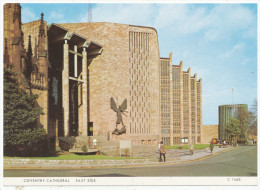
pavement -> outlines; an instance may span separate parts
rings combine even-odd
[[[205,159],[212,156],[219,154],[219,153],[228,151],[233,149],[237,147],[230,147],[224,148],[214,147],[213,153],[211,153],[209,147],[201,150],[195,150],[191,157],[188,150],[167,150],[166,157],[166,162],[159,162],[159,152],[154,152],[150,154],[154,157],[149,157],[134,159],[110,160],[51,160],[29,159],[4,158],[4,169],[76,169],[99,168],[106,168],[129,167],[138,167],[167,165],[185,163]]]

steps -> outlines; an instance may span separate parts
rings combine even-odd
[[[108,156],[112,156],[114,157],[118,156],[119,152],[119,145],[120,143],[113,140],[108,141],[106,137],[104,136],[90,136],[91,142],[90,149],[88,146],[88,136],[79,136],[75,137],[71,137],[63,138],[63,141],[69,143],[68,147],[69,147],[68,151],[74,153],[83,153],[82,147],[85,145],[87,147],[88,153],[95,153],[99,151],[100,151],[100,153]],[[146,158],[157,159],[159,154],[157,145],[132,145],[132,151],[131,156],[132,156],[136,158]],[[95,149],[93,149],[93,141],[94,137],[97,141],[97,145]],[[125,150],[121,150],[122,155],[124,155],[125,154]]]
[[[115,141],[112,140],[108,141],[107,142],[107,138],[103,136],[95,136],[95,137],[97,140],[98,143],[99,141],[102,145],[101,149],[101,153],[108,156],[113,156],[113,157],[117,156],[117,148],[119,145],[119,143]]]
[[[89,136],[78,136],[74,138],[73,137],[72,145],[70,145],[70,147],[69,152],[78,153],[83,153],[82,147],[85,146],[87,147],[87,152],[90,153],[95,153],[99,151],[103,154],[107,155],[111,155],[115,156],[118,143],[113,141],[107,141],[107,138],[103,136],[90,136],[90,142],[91,140],[90,147],[88,147],[88,140]],[[93,146],[93,139],[95,138],[97,141],[95,149]],[[69,138],[71,138],[70,136]]]

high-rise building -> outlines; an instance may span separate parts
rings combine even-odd
[[[219,129],[218,131],[219,135],[219,139],[222,140],[228,140],[228,135],[226,131],[226,127],[231,118],[235,118],[238,119],[243,116],[240,115],[248,112],[248,105],[246,104],[232,104],[230,105],[223,105],[219,106]],[[244,131],[246,138],[247,136],[247,130]]]
[[[167,145],[186,143],[192,142],[193,143],[200,143],[201,139],[202,111],[202,78],[197,82],[197,74],[190,76],[190,67],[187,71],[183,71],[183,64],[181,60],[180,65],[172,65],[172,53],[169,58],[161,58],[161,77],[160,75],[161,83],[160,91],[161,103],[161,137],[164,143]]]

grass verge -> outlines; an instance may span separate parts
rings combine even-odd
[[[205,148],[209,148],[209,144],[194,144],[193,147],[194,145],[194,150],[200,150]],[[181,145],[175,145],[173,146],[165,146],[167,150],[168,149],[175,149],[179,150]],[[182,145],[182,149],[187,150],[189,149],[189,145]],[[216,144],[215,146],[217,146]]]
[[[32,159],[49,160],[118,160],[133,159],[137,159],[139,158],[125,157],[113,157],[102,155],[83,155],[69,154],[65,154],[67,155],[62,155],[47,157],[12,157],[4,156],[4,158],[24,159]]]

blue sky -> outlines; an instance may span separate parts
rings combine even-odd
[[[92,22],[110,22],[148,26],[156,28],[159,37],[160,57],[168,57],[171,51],[173,54],[173,64],[178,64],[183,59],[184,71],[191,67],[191,75],[197,74],[197,78],[202,78],[203,84],[203,124],[218,124],[218,106],[225,104],[248,104],[250,108],[257,96],[257,4],[92,4]],[[88,22],[88,4],[21,4],[22,8],[22,22],[24,23],[39,19],[42,11],[45,15],[44,19],[48,24],[55,23]],[[234,90],[232,102],[232,87]]]

